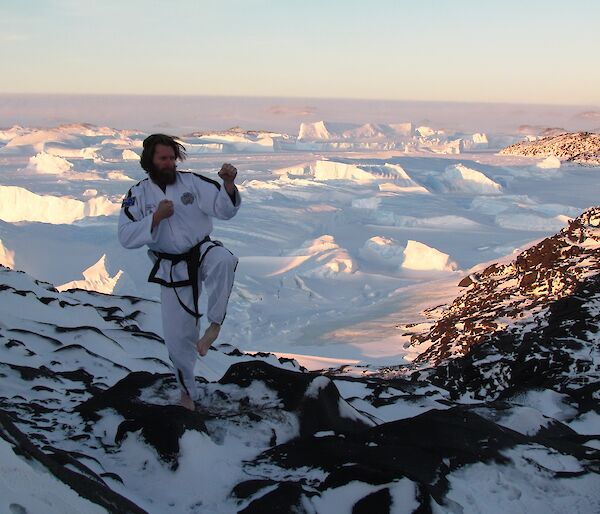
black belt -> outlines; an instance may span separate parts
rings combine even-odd
[[[174,254],[152,251],[157,258],[151,271],[148,278],[148,282],[153,282],[174,289],[177,299],[182,307],[197,320],[203,315],[199,313],[198,304],[199,298],[198,271],[207,253],[216,246],[223,246],[219,241],[214,241],[212,245],[207,248],[202,255],[200,249],[201,245],[207,242],[211,242],[210,236],[207,236],[187,252],[180,254]],[[194,310],[192,310],[182,302],[177,292],[177,287],[191,286],[194,300]],[[174,266],[183,261],[187,262],[188,280],[175,282],[172,275]],[[164,280],[156,277],[162,259],[171,261],[170,282]]]

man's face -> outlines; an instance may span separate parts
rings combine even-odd
[[[169,146],[161,144],[157,144],[154,152],[152,164],[154,169],[152,178],[157,182],[165,184],[171,184],[175,182],[176,176],[176,158],[174,149]]]

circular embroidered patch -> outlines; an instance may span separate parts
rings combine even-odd
[[[194,195],[193,194],[189,192],[185,192],[181,197],[181,200],[183,204],[187,205],[193,203],[194,199]]]

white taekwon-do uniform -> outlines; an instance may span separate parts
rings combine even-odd
[[[120,243],[126,248],[136,248],[147,245],[154,264],[148,280],[161,285],[161,302],[163,335],[179,386],[193,399],[197,399],[194,372],[199,334],[198,296],[204,283],[208,296],[207,317],[209,322],[222,323],[225,317],[238,259],[218,241],[212,241],[209,236],[213,228],[212,217],[220,219],[231,219],[237,212],[241,204],[241,198],[236,187],[234,201],[218,182],[198,174],[176,171],[176,183],[166,186],[165,192],[148,177],[131,188],[123,201],[119,221],[118,234]],[[173,202],[174,212],[172,216],[162,220],[152,232],[152,216],[160,201],[166,199]]]

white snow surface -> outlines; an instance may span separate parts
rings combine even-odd
[[[535,167],[536,159],[476,152],[474,147],[461,156],[436,153],[431,148],[468,141],[480,144],[523,137],[518,134],[458,133],[400,119],[396,124],[306,122],[301,130],[303,143],[342,142],[350,147],[299,151],[294,134],[237,130],[191,133],[181,139],[191,152],[179,168],[219,180],[216,172],[224,161],[238,166],[238,184],[245,201],[240,213],[227,223],[216,219],[213,237],[220,240],[240,258],[222,339],[248,351],[266,350],[294,356],[313,367],[336,363],[366,363],[407,362],[416,354],[391,321],[418,322],[424,318],[412,306],[426,307],[451,300],[462,270],[503,257],[519,247],[562,228],[570,218],[597,202],[598,175],[578,166],[565,166],[549,181],[547,171]],[[148,133],[79,124],[43,129],[20,126],[2,131],[0,170],[0,236],[4,249],[4,261],[61,287],[89,287],[108,293],[120,271],[117,291],[158,299],[158,287],[147,282],[150,263],[143,249],[129,251],[120,247],[115,236],[120,201],[133,183],[147,177],[139,165],[141,142]],[[71,170],[58,174],[22,173],[32,158],[43,152],[71,163]],[[431,288],[439,280],[448,280],[444,298],[431,296]],[[104,254],[110,266],[106,274],[93,266]],[[97,274],[91,281],[79,275],[84,271]],[[357,150],[356,144],[378,144]],[[263,142],[265,151],[255,151]]]

